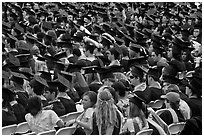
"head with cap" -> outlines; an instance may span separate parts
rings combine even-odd
[[[36,74],[33,79],[30,81],[29,85],[31,86],[31,90],[37,95],[43,95],[46,84],[48,87],[46,80],[45,81],[42,77],[41,79],[40,76],[36,76]]]
[[[157,68],[151,68],[148,70],[148,74],[147,72],[148,78],[147,76],[148,80],[147,78],[148,81],[149,86],[150,85],[155,84],[155,82],[159,81],[159,72]]]
[[[132,69],[131,70],[128,76],[130,80],[131,84],[136,85],[134,86],[138,85],[144,81],[144,71],[139,67],[141,66],[134,66],[130,68]]]
[[[99,89],[97,97],[97,101],[95,110],[96,114],[96,122],[98,127],[99,133],[103,135],[104,134],[106,133],[107,129],[112,128],[112,126],[119,126],[117,115],[117,111],[115,106],[114,104],[114,100],[112,96],[112,95],[107,87],[108,86],[103,86]],[[102,126],[103,124],[103,128]]]
[[[114,60],[118,60],[120,56],[120,54],[117,49],[118,48],[114,47],[110,49],[107,51],[108,58],[110,61]]]
[[[160,97],[166,99],[165,103],[167,108],[171,107],[173,109],[178,110],[178,109],[180,105],[180,94],[174,91],[170,91],[165,95],[163,95]]]
[[[197,98],[200,98],[202,95],[202,79],[196,78],[198,77],[193,77],[189,82],[186,88],[186,93],[189,97],[193,96],[197,96]]]
[[[115,90],[116,94],[117,92],[120,97],[125,97],[127,89],[123,83],[119,81],[115,82],[114,82],[112,86]]]
[[[47,100],[47,101],[51,101],[55,99],[57,97],[58,93],[58,84],[60,83],[56,82],[48,82],[48,86],[50,87],[45,87],[45,90],[43,95],[44,95]]]

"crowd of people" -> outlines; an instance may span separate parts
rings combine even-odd
[[[168,125],[179,122],[185,122],[184,128],[179,134],[186,135],[202,134],[202,3],[196,2],[2,2],[2,126],[5,126],[27,122],[32,132],[39,133],[45,131],[62,128],[68,126],[76,126],[77,129],[74,134],[95,135],[136,135],[140,130],[153,129],[153,135],[163,135],[170,134]],[[78,111],[82,111],[78,118],[70,121],[62,121],[61,116]],[[152,108],[150,104],[158,100],[163,101],[161,108]],[[161,109],[166,109],[159,116],[156,112]]]

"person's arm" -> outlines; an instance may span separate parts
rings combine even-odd
[[[92,43],[93,44],[98,48],[102,47],[102,44],[101,44],[94,40],[90,38],[85,36],[84,39],[85,42],[87,42],[87,41]]]
[[[61,128],[64,127],[64,123],[61,119],[59,120],[58,120],[56,124],[58,128],[59,127]]]

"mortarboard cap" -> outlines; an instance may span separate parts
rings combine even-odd
[[[20,63],[29,62],[30,56],[30,54],[21,54],[14,56],[19,59]]]
[[[16,72],[11,72],[12,77],[11,78],[10,80],[16,82],[21,82],[22,81],[23,83],[23,79],[27,79],[25,80],[29,79],[24,75],[22,73]]]
[[[82,69],[83,69],[85,74],[93,73],[97,73],[97,70],[98,66],[89,66],[87,67],[82,67]]]
[[[66,71],[71,73],[74,72],[81,72],[79,71],[83,68],[81,67],[86,67],[87,66],[87,62],[84,60],[79,60],[74,64],[69,64],[69,65]]]
[[[63,85],[66,87],[69,87],[70,86],[70,82],[72,82],[72,78],[75,76],[72,74],[64,71],[60,71],[60,74],[58,74],[58,81]]]
[[[100,75],[101,79],[101,80],[110,78],[113,79],[114,77],[114,75],[112,71],[106,67],[102,67],[104,68],[98,68],[97,70]]]
[[[10,42],[14,41],[13,42],[19,41],[18,40],[15,36],[8,34]]]
[[[180,83],[180,80],[174,76],[168,75],[164,75],[163,77],[163,81],[171,84],[176,84]]]
[[[140,65],[147,64],[147,57],[140,57],[138,58],[129,59],[128,62],[128,66],[131,67],[136,65]]]
[[[54,68],[59,71],[66,69],[65,68],[65,64],[63,62],[59,61],[55,61],[55,63]]]
[[[39,87],[44,86],[48,87],[48,85],[46,81],[46,80],[41,77],[37,75],[34,75],[34,78],[30,81],[30,85],[34,87],[36,87],[41,86]]]
[[[47,82],[48,86],[48,87],[45,88],[45,90],[54,91],[58,91],[59,82],[57,81],[49,81]]]
[[[130,102],[138,106],[139,109],[142,109],[143,107],[143,101],[145,104],[145,100],[144,100],[138,96],[136,95],[132,96],[134,97],[129,98],[129,102]]]
[[[108,38],[106,36],[102,36],[102,41],[100,42],[104,45],[102,46],[108,46],[112,45],[112,41]]]
[[[47,30],[51,30],[52,29],[52,25],[51,22],[45,22],[45,20],[42,24],[42,28]]]
[[[34,73],[33,75],[31,68],[21,67],[19,67],[19,69],[20,73],[21,73],[26,76],[29,80],[32,80],[30,79],[34,77]]]
[[[20,62],[18,58],[11,54],[9,54],[9,62],[16,66],[20,66]]]
[[[19,25],[18,23],[15,23],[15,29],[19,31],[20,33],[24,33],[24,28]]]
[[[54,74],[49,72],[43,71],[37,71],[41,73],[40,74],[39,76],[46,80],[48,83],[48,81],[52,81],[52,77]]]
[[[66,52],[60,52],[56,54],[55,53],[54,58],[56,58],[58,60],[62,58],[67,57],[67,56]]]

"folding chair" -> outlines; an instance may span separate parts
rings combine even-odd
[[[17,124],[12,124],[14,125],[10,125],[2,127],[2,135],[11,135],[15,133],[17,126]]]
[[[153,131],[153,129],[145,129],[143,130],[142,130],[136,133],[136,135],[151,135]]]
[[[177,123],[173,123],[168,126],[169,130],[171,135],[178,135],[183,129],[185,125],[185,122],[179,122]]]
[[[155,112],[158,116],[164,112],[164,111],[168,109],[160,109]]]
[[[32,133],[22,134],[25,135],[36,135],[36,133],[34,132],[30,132]]]
[[[155,102],[150,102],[149,105],[149,107],[156,109],[159,109],[163,106],[164,100],[158,100],[160,99],[153,101]]]
[[[54,130],[48,130],[50,131],[46,131],[38,133],[37,135],[55,135],[56,131]]]
[[[72,135],[76,129],[76,127],[74,126],[70,127],[67,127],[59,129],[55,134],[56,135]]]
[[[16,129],[15,134],[19,134],[17,133],[21,134],[25,133],[31,130],[30,129],[30,128],[27,122],[23,122],[18,124]]]
[[[61,119],[65,122],[69,121],[73,119],[75,119],[83,112],[73,112],[69,113],[60,117],[60,119]]]

